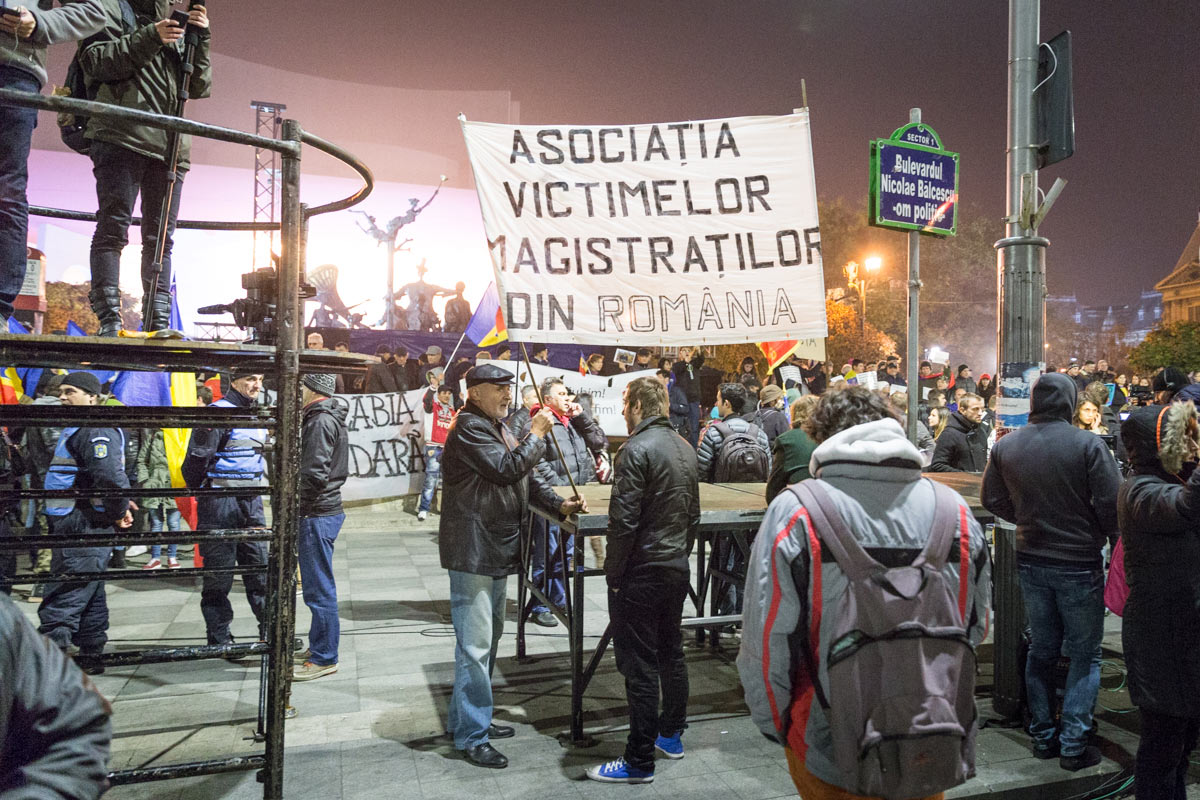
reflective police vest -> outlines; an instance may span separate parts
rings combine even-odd
[[[267,438],[267,431],[263,429],[232,428],[224,446],[216,452],[207,474],[212,487],[231,487],[261,484],[265,470],[265,463],[263,452]],[[234,408],[238,407],[223,397],[211,405],[215,407]]]
[[[65,490],[74,488],[79,470],[79,466],[74,455],[68,450],[68,441],[81,429],[78,427],[67,427],[62,430],[43,484],[47,490]],[[69,498],[48,498],[45,502],[45,513],[51,516],[66,517],[76,506],[77,500]],[[123,471],[125,467],[125,443],[123,431],[109,428],[117,434],[118,442],[100,443],[96,447],[105,447],[114,446],[119,462],[118,468]],[[91,503],[96,510],[103,512],[104,508],[103,502],[92,498]]]

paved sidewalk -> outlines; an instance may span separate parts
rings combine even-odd
[[[586,766],[621,755],[627,730],[623,684],[610,655],[594,677],[585,702],[588,731],[599,740],[595,747],[570,749],[557,740],[569,725],[569,677],[565,629],[529,626],[530,663],[518,664],[515,658],[515,579],[509,583],[509,620],[496,671],[497,720],[516,726],[517,737],[494,743],[511,761],[507,770],[485,770],[465,762],[442,735],[453,673],[453,633],[449,624],[449,582],[437,559],[436,516],[419,524],[410,511],[352,509],[337,543],[334,563],[343,629],[338,673],[293,687],[293,702],[300,716],[287,724],[286,796],[337,800],[475,798],[672,797],[717,797],[746,800],[796,796],[780,748],[764,739],[747,716],[734,663],[736,640],[725,639],[730,649],[718,654],[687,644],[691,690],[685,759],[659,762],[655,782],[647,786],[602,785],[582,778]],[[256,727],[259,665],[206,661],[109,670],[95,681],[114,706],[114,769],[177,762],[262,750],[248,739]],[[1031,758],[1020,731],[989,728],[980,734],[977,778],[951,794],[1062,799],[1112,779],[1123,768],[1109,759],[1095,769],[1073,774]],[[138,648],[163,638],[180,645],[204,642],[198,590],[182,579],[108,585],[112,648]],[[262,797],[253,773],[245,773],[115,788],[104,796],[113,800]],[[594,646],[607,620],[603,581],[591,580],[586,599],[587,641]],[[1105,724],[1105,754],[1129,765],[1137,739]],[[244,640],[254,637],[253,620],[237,582],[234,589],[235,635]],[[298,598],[297,632],[307,632],[308,610]],[[36,622],[36,605],[24,607]]]

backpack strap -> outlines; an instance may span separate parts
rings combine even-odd
[[[946,564],[950,545],[956,533],[959,541],[959,592],[958,605],[961,618],[966,626],[966,610],[969,586],[970,550],[969,537],[970,533],[966,508],[961,502],[958,493],[938,482],[927,479],[935,490],[935,513],[931,537],[919,560],[923,560],[936,570],[942,569]]]
[[[713,423],[713,427],[722,435],[722,443],[734,433],[727,423],[721,420],[718,420]]]
[[[757,425],[753,423],[749,423],[746,433],[748,433],[753,439],[757,440],[760,429]]]
[[[820,539],[829,549],[839,566],[851,580],[860,580],[881,569],[880,565],[866,553],[851,532],[819,480],[814,478],[803,481],[790,487],[812,518]]]

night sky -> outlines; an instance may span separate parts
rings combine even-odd
[[[954,0],[903,2],[899,0],[771,0],[660,2],[620,0],[584,3],[480,2],[403,3],[385,0],[322,4],[257,0],[251,3],[213,3],[215,51],[303,73],[407,88],[508,90],[521,105],[521,123],[630,123],[783,113],[801,105],[800,80],[806,79],[812,116],[818,195],[862,203],[867,188],[868,142],[907,122],[909,107],[922,107],[924,120],[938,131],[946,148],[962,153],[960,187],[963,208],[996,219],[996,238],[1003,236],[1006,124],[1007,3]],[[1200,5],[1192,0],[1155,0],[1145,3],[1068,0],[1042,3],[1042,41],[1067,28],[1073,33],[1077,153],[1040,173],[1044,190],[1060,175],[1070,183],[1039,232],[1051,240],[1047,278],[1052,294],[1075,293],[1086,303],[1124,302],[1168,273],[1196,225],[1200,199],[1200,62],[1196,55]]]

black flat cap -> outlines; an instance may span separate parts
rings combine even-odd
[[[481,384],[510,385],[514,382],[514,374],[491,364],[484,364],[471,368],[465,375],[466,384],[468,388]]]

